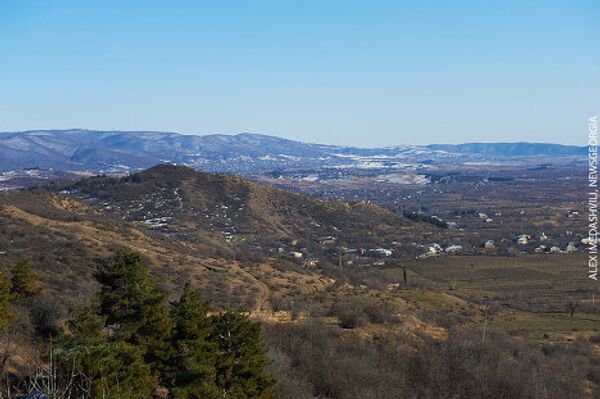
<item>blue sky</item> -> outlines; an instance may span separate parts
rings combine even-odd
[[[175,1],[60,1],[0,0],[0,131],[80,127],[93,129],[162,130],[193,134],[256,132],[315,142],[366,146],[483,141],[534,141],[580,144],[586,143],[586,117],[600,113],[600,1],[338,1],[334,0],[270,1],[255,0]]]

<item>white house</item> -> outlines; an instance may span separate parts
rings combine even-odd
[[[457,253],[462,251],[463,249],[464,248],[460,245],[452,245],[448,247],[445,250],[446,253]]]
[[[382,248],[377,248],[375,249],[370,249],[369,252],[374,256],[382,258],[385,257],[389,257],[392,255],[392,251],[388,249]]]

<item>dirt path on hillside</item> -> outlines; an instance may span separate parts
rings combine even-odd
[[[263,312],[266,305],[271,295],[271,291],[267,284],[262,281],[258,278],[238,265],[240,272],[248,278],[256,282],[259,291],[255,300],[255,305],[251,312]]]

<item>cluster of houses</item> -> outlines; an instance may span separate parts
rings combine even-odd
[[[553,245],[549,245],[541,244],[532,251],[537,254],[547,254],[574,253],[578,251],[575,241],[570,241],[567,245],[565,249],[561,249],[559,246]],[[523,246],[528,245],[532,243],[532,239],[531,235],[526,234],[522,234],[515,237],[514,241],[518,244]],[[536,241],[541,242],[545,242],[549,240],[549,238],[543,231],[536,236]],[[584,243],[585,238],[582,242]]]
[[[577,248],[573,242],[570,242],[567,246],[565,250],[561,250],[561,248],[556,246],[551,246],[541,245],[538,247],[534,248],[534,253],[540,254],[545,253],[557,254],[564,253],[573,253],[577,252]]]
[[[492,223],[496,221],[490,216],[487,213],[475,211],[470,211],[470,213],[469,214],[474,216],[480,220],[482,222],[488,223]],[[459,230],[459,228],[458,224],[454,221],[448,221],[447,223],[446,221],[447,228],[450,230]],[[493,216],[496,217],[500,217],[502,214],[499,212],[495,212]],[[461,215],[457,215],[456,218],[461,218]]]
[[[338,254],[348,257],[357,257],[361,256],[364,257],[385,258],[393,256],[393,251],[391,249],[383,248],[374,248],[370,249],[358,248],[352,248],[340,247],[338,250]],[[305,254],[304,252],[291,251],[287,254],[292,258],[299,259],[303,258]]]
[[[318,239],[317,241],[323,249],[331,255],[337,257],[340,264],[344,263],[351,266],[356,258],[372,258],[381,259],[393,256],[393,250],[388,248],[350,248],[342,246],[337,246],[338,242],[338,238],[334,236],[326,236]],[[268,253],[272,256],[282,256],[294,261],[301,262],[306,267],[317,267],[318,261],[308,248],[302,246],[301,242],[297,239],[290,239],[281,242],[281,246],[269,249]],[[261,250],[261,246],[249,246],[249,249],[256,252]]]
[[[352,264],[352,260],[347,258],[363,257],[366,258],[388,258],[393,256],[393,250],[388,248],[373,248],[369,249],[359,248],[336,247],[336,251],[337,255],[344,258],[344,263],[348,264]],[[456,243],[445,246],[435,243],[427,245],[420,245],[414,242],[413,246],[426,251],[417,257],[417,259],[425,259],[438,256],[445,254],[458,254],[472,251]],[[546,254],[573,253],[578,251],[576,243],[572,241],[563,249],[555,245],[540,245],[533,250],[533,253],[540,254]],[[303,248],[300,250],[295,250],[287,252],[287,256],[292,259],[299,260],[303,260],[305,264],[315,265],[317,261],[311,259],[307,250]],[[512,241],[519,245],[529,245],[533,243],[532,235],[523,234],[515,237]],[[479,248],[486,252],[491,252],[499,249],[495,240],[489,239],[482,244]],[[337,244],[337,238],[332,236],[327,236],[318,241],[324,247],[331,247]],[[535,238],[536,241],[545,241],[549,240],[548,236],[544,233],[539,233]],[[277,252],[281,254],[286,253],[283,248],[278,248]],[[289,243],[297,246],[297,240],[293,240]],[[501,240],[508,243],[511,240]]]
[[[421,259],[425,259],[431,257],[437,256],[443,253],[452,254],[459,253],[463,251],[463,246],[454,244],[448,246],[444,248],[436,242],[427,247],[427,251],[416,258]]]
[[[578,246],[575,241],[571,241],[563,248],[552,244],[541,244],[535,248],[530,245],[536,242],[547,242],[550,238],[543,232],[536,235],[534,239],[530,234],[523,234],[515,236],[511,242],[524,247],[520,252],[524,252],[531,251],[536,254],[568,254],[578,252]],[[468,249],[466,250],[462,245],[454,244],[444,247],[439,244],[435,243],[425,246],[412,243],[416,246],[425,250],[425,252],[418,256],[417,259],[424,259],[441,255],[442,254],[454,254],[472,251]],[[496,251],[498,246],[495,240],[490,239],[481,244],[479,252],[489,252]],[[510,240],[503,239],[502,242],[510,246]],[[590,240],[588,239],[582,239],[581,241],[584,245]],[[515,247],[509,247],[509,251],[514,251]]]

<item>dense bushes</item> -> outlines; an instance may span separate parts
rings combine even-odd
[[[415,338],[389,332],[368,339],[352,331],[336,329],[325,325],[312,322],[295,325],[266,325],[264,333],[271,357],[278,366],[274,370],[278,381],[277,388],[283,398],[325,397],[333,399],[406,398],[433,399],[456,398],[584,398],[583,381],[588,375],[597,373],[596,368],[584,367],[585,357],[578,363],[576,353],[554,355],[530,348],[505,336],[494,334],[483,343],[479,332],[462,329],[450,329],[447,339],[441,341],[425,336]],[[570,351],[584,351],[588,348],[572,348]]]
[[[37,295],[42,291],[37,285],[37,277],[33,269],[29,259],[24,258],[19,260],[11,272],[12,273],[11,286],[11,292],[15,298],[20,299]]]
[[[356,328],[365,325],[366,323],[381,324],[388,322],[394,322],[398,321],[397,315],[398,311],[397,306],[390,302],[386,301],[376,301],[372,299],[361,299],[355,298],[338,302],[333,305],[330,311],[330,315],[338,317],[340,324],[343,328]]]

